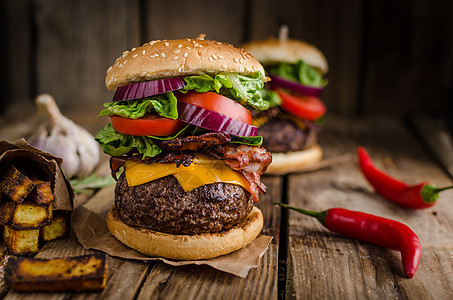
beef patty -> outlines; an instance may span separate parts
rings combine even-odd
[[[316,144],[316,137],[317,133],[314,126],[308,126],[304,131],[299,127],[289,120],[282,118],[275,118],[270,120],[258,128],[258,135],[263,136],[263,147],[269,151],[275,153],[282,153],[298,151],[306,149]]]
[[[201,186],[189,192],[185,192],[177,180],[171,175],[137,186],[129,187],[123,172],[118,181],[115,191],[115,204],[121,218],[127,225],[145,228],[167,233],[178,234],[194,234],[210,232],[216,232],[229,229],[248,215],[253,206],[253,201],[250,193],[242,187],[237,185],[224,183],[217,183]]]

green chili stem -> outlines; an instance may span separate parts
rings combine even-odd
[[[274,202],[273,204],[282,206],[282,207],[297,211],[298,212],[315,218],[319,221],[324,225],[327,212],[327,211],[316,212],[294,207],[283,203],[278,202]]]
[[[440,188],[438,188],[432,185],[426,184],[428,185],[424,185],[420,192],[420,194],[423,199],[425,203],[434,203],[439,197],[439,193],[446,190],[451,189],[453,188],[453,186],[449,186]]]

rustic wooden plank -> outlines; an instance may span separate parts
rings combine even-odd
[[[180,0],[178,1],[151,1],[145,2],[145,40],[162,39],[194,38],[202,33],[206,34],[206,39],[211,39],[231,43],[236,45],[243,42],[243,23],[246,16],[244,1],[212,1],[208,2],[201,0],[196,0],[188,2]]]
[[[262,210],[264,217],[264,228],[262,234],[275,236],[268,249],[261,259],[261,263],[259,267],[250,271],[247,278],[243,279],[229,274],[218,271],[206,266],[195,266],[171,267],[161,263],[156,264],[151,270],[143,286],[138,298],[142,299],[159,298],[172,299],[184,294],[185,299],[245,299],[249,298],[260,299],[277,299],[278,251],[278,242],[280,218],[279,209],[272,205],[272,201],[280,201],[281,189],[281,177],[272,176],[266,177],[262,180],[268,187],[268,193],[261,197],[257,206]]]
[[[289,36],[296,39],[300,39],[315,45],[326,55],[330,69],[327,75],[329,83],[321,97],[325,103],[329,112],[353,115],[356,110],[358,98],[358,90],[360,75],[360,56],[362,37],[361,31],[362,11],[362,2],[353,0],[343,1],[330,1],[326,0],[320,1],[297,0],[276,2],[271,0],[254,0],[251,6],[250,39],[264,39],[272,36],[276,38],[280,26],[285,24],[289,26]]]
[[[418,134],[425,144],[426,143],[430,150],[436,157],[451,177],[453,178],[453,146],[452,135],[448,132],[446,128],[446,124],[425,116],[418,116],[411,118],[411,122]]]
[[[405,278],[401,265],[400,253],[342,237],[325,229],[318,221],[294,212],[290,212],[289,225],[289,245],[287,297],[321,299],[333,296],[344,299],[379,298],[447,298],[453,295],[453,288],[450,272],[453,265],[453,228],[452,207],[448,200],[453,197],[453,192],[445,192],[434,208],[418,211],[407,210],[385,200],[376,194],[360,173],[355,156],[357,145],[364,145],[370,154],[377,166],[394,176],[410,183],[415,183],[426,180],[439,185],[448,184],[450,180],[399,121],[372,119],[364,120],[344,120],[331,117],[327,122],[320,140],[325,149],[326,157],[352,152],[354,159],[313,173],[291,175],[289,179],[289,203],[295,206],[319,211],[333,207],[342,207],[366,212],[397,220],[406,224],[414,230],[421,240],[423,251],[419,269],[414,278],[410,279]]]
[[[363,75],[364,81],[364,93],[362,101],[364,101],[364,111],[368,113],[400,114],[414,112],[424,114],[431,112],[443,113],[447,102],[451,100],[452,85],[453,59],[448,53],[453,52],[453,20],[450,16],[453,9],[453,3],[449,1],[429,1],[418,0],[409,2],[379,1],[367,1],[367,44],[365,45],[364,60],[367,64]]]
[[[33,47],[32,43],[33,39],[31,14],[32,6],[32,1],[19,0],[17,1],[2,1],[1,6],[1,13],[2,38],[1,63],[2,68],[1,77],[1,87],[2,93],[0,105],[0,113],[4,109],[8,109],[13,105],[21,105],[31,101],[33,86],[33,60],[32,55]]]
[[[38,92],[45,92],[54,96],[56,101],[64,111],[68,106],[73,106],[75,110],[82,109],[85,104],[96,103],[101,105],[112,97],[105,87],[104,81],[106,70],[122,52],[139,44],[138,1],[105,0],[99,1],[45,1],[37,0],[34,15],[36,19],[37,43],[37,78]]]

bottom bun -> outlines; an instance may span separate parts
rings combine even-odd
[[[267,174],[281,175],[293,172],[303,171],[315,163],[321,161],[323,153],[322,148],[318,145],[316,145],[304,150],[285,153],[272,153],[272,163],[268,167],[266,173]]]
[[[249,215],[238,224],[229,230],[216,233],[209,233],[194,235],[178,235],[163,233],[147,229],[132,227],[126,224],[120,219],[117,209],[114,206],[107,215],[107,224],[110,231],[116,238],[124,244],[146,255],[182,260],[190,260],[207,259],[230,253],[247,245],[255,239],[261,231],[263,226],[263,217],[261,211],[256,207],[253,208]]]

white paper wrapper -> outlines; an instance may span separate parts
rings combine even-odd
[[[128,259],[144,260],[148,261],[157,260],[173,266],[192,265],[207,265],[221,271],[245,278],[251,268],[255,268],[259,266],[261,258],[267,249],[272,237],[268,236],[260,235],[250,244],[244,248],[229,254],[212,259],[191,261],[179,261],[147,256],[137,251],[126,246],[120,242],[112,235],[108,229],[105,217],[114,203],[114,197],[113,188],[106,188],[96,195],[96,199],[92,199],[88,204],[77,207],[73,212],[72,217],[72,225],[79,241],[86,249],[94,249],[102,251],[112,256]]]

